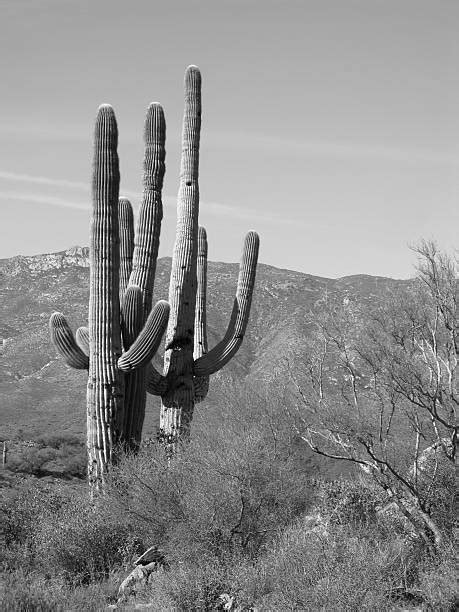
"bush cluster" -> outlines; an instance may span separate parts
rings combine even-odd
[[[135,456],[126,456],[113,470],[105,495],[90,502],[84,486],[25,484],[1,507],[4,545],[0,558],[4,569],[3,610],[99,610],[116,599],[117,587],[132,567],[133,557],[152,545],[158,545],[167,562],[163,571],[154,572],[144,590],[136,594],[135,603],[146,603],[158,611],[250,610],[394,610],[397,606],[422,605],[425,609],[452,610],[457,603],[450,519],[440,522],[446,539],[443,552],[431,558],[422,542],[410,538],[400,525],[393,529],[378,510],[385,501],[384,494],[368,481],[356,479],[325,481],[319,477],[312,480],[307,465],[298,460],[288,429],[284,426],[280,412],[272,412],[252,398],[239,400],[226,411],[224,402],[218,403],[218,410],[196,418],[191,443],[169,462],[162,447],[150,443]],[[438,508],[443,515],[453,492],[452,480],[444,475]]]
[[[33,445],[27,445],[20,438],[10,444],[6,468],[13,472],[31,474],[39,477],[48,475],[52,475],[67,478],[75,477],[84,478],[86,471],[86,450],[83,442],[79,437],[62,435],[43,435],[32,438]]]

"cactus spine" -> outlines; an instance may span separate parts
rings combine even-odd
[[[147,390],[151,393],[161,395],[160,437],[172,452],[178,443],[188,437],[195,403],[205,398],[208,389],[209,375],[216,372],[227,363],[239,348],[247,325],[254,285],[259,243],[258,235],[251,231],[246,238],[240,272],[237,292],[229,327],[224,339],[207,354],[206,317],[207,246],[207,237],[204,228],[198,228],[199,200],[199,153],[201,118],[201,75],[198,67],[190,66],[185,73],[185,106],[182,137],[182,152],[177,212],[177,230],[172,262],[169,296],[171,310],[166,337],[164,376],[150,368]]]
[[[134,242],[132,207],[126,199],[119,200],[119,174],[117,148],[117,125],[113,109],[107,105],[100,106],[96,121],[93,172],[93,213],[91,225],[89,329],[79,327],[75,339],[62,313],[54,313],[50,320],[51,338],[68,365],[81,369],[88,368],[87,403],[87,429],[88,475],[90,486],[95,489],[101,488],[109,464],[113,461],[116,447],[120,442],[134,448],[139,444],[145,409],[145,367],[154,355],[167,325],[170,305],[162,300],[151,310],[153,282],[157,256],[162,213],[161,192],[164,173],[164,150],[165,126],[162,108],[154,103],[148,110],[145,130],[146,150],[144,166],[144,193],[140,213],[137,235]]]

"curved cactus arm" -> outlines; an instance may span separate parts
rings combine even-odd
[[[158,396],[162,396],[166,393],[167,387],[167,381],[166,377],[159,373],[151,363],[148,363],[146,367],[146,389],[149,394]]]
[[[161,223],[163,215],[162,202],[162,189],[165,170],[165,143],[166,127],[163,109],[159,103],[152,103],[148,109],[145,123],[144,138],[145,142],[144,173],[143,181],[144,189],[136,235],[131,276],[129,284],[139,286],[143,294],[144,316],[148,315],[151,309],[155,274],[159,246]]]
[[[169,314],[169,305],[166,301],[160,300],[151,312],[142,330],[130,348],[122,355],[118,361],[118,366],[122,371],[127,372],[143,367],[147,362],[151,360],[158,348],[167,325]]]
[[[129,349],[141,331],[143,322],[143,297],[141,289],[137,286],[129,285],[125,292],[121,310],[121,324],[123,344],[125,351]]]
[[[51,315],[49,323],[51,339],[54,345],[64,360],[66,364],[75,369],[89,369],[89,358],[80,348],[76,342],[72,331],[66,319],[62,313],[56,312]]]
[[[198,236],[197,269],[197,287],[196,300],[195,323],[194,349],[193,356],[194,360],[196,360],[208,352],[207,334],[206,309],[207,273],[207,262],[208,248],[206,231],[204,227],[199,227]],[[195,402],[200,402],[205,398],[208,392],[209,384],[209,376],[204,376],[194,378]]]
[[[141,367],[126,374],[125,379],[125,401],[124,422],[123,429],[125,440],[132,448],[133,444],[137,445],[140,441],[141,429],[143,422],[146,396],[144,388],[145,386],[145,376]],[[143,306],[143,294],[140,288],[136,286],[129,285],[126,290],[123,301],[121,312],[121,319],[122,333],[124,349],[128,350],[136,340],[142,328],[143,324],[144,311]]]
[[[76,332],[75,336],[76,342],[79,347],[83,352],[83,353],[89,357],[90,350],[89,335],[89,331],[87,327],[79,327]]]
[[[130,202],[127,198],[121,197],[119,200],[118,212],[120,241],[120,262],[119,291],[120,303],[123,303],[125,292],[128,285],[130,276],[132,269],[132,265],[134,245],[134,219],[132,206]]]
[[[230,321],[226,334],[222,341],[206,354],[194,361],[194,376],[206,376],[218,371],[233,357],[241,345],[248,321],[255,280],[259,246],[259,235],[252,231],[247,234],[245,239],[239,274],[236,296]]]

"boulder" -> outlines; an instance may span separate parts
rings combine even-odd
[[[162,566],[156,562],[153,562],[146,565],[137,565],[133,571],[129,574],[121,584],[118,591],[118,598],[121,599],[125,598],[132,594],[136,594],[136,591],[144,587],[148,584],[148,580],[151,573],[158,570]]]

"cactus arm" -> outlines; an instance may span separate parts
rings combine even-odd
[[[122,304],[132,269],[132,264],[134,244],[134,221],[132,205],[127,198],[119,198],[119,208],[118,212],[119,220],[120,246],[120,266],[119,295],[120,303]]]
[[[160,420],[160,437],[175,447],[180,437],[187,439],[194,407],[193,362],[195,305],[197,287],[196,270],[199,202],[199,150],[201,119],[201,75],[197,66],[189,66],[185,74],[185,104],[182,137],[182,148],[179,192],[177,206],[177,223],[176,238],[173,252],[169,294],[169,300],[171,311],[166,337],[165,364],[165,374],[173,383],[167,387],[170,392],[162,396],[162,402]]]
[[[162,189],[165,170],[165,142],[166,128],[163,108],[157,103],[152,103],[148,109],[145,123],[144,138],[145,142],[144,173],[143,181],[144,185],[142,203],[140,209],[133,258],[132,270],[129,284],[140,287],[143,294],[144,315],[147,316],[151,310],[154,281],[159,245],[161,223],[163,214],[162,205]]]
[[[152,359],[158,348],[167,325],[169,314],[169,305],[166,301],[160,300],[155,306],[151,312],[143,328],[131,346],[121,357],[118,361],[118,366],[122,371],[127,372],[143,367]]]
[[[79,327],[76,332],[75,337],[76,342],[79,347],[83,352],[83,353],[89,357],[90,346],[89,343],[89,331],[87,327]]]
[[[206,310],[207,274],[207,260],[208,248],[206,231],[204,227],[199,227],[198,236],[197,269],[197,288],[196,301],[195,324],[194,349],[193,355],[194,361],[208,352],[207,333]],[[209,386],[209,376],[195,377],[194,382],[194,396],[195,402],[200,402],[206,397]]]
[[[49,325],[51,338],[54,345],[64,360],[66,364],[75,369],[89,369],[89,358],[81,349],[76,342],[72,331],[66,319],[62,313],[56,312],[51,315]]]
[[[137,286],[129,285],[125,292],[121,310],[121,324],[123,344],[125,351],[129,349],[142,329],[143,315],[143,297],[141,289]]]
[[[257,233],[252,231],[247,234],[244,244],[243,253],[240,266],[236,296],[230,321],[226,334],[222,341],[206,354],[196,360],[194,364],[194,376],[207,376],[218,371],[234,356],[241,345],[248,321],[254,286],[259,247],[259,238]]]
[[[197,287],[196,300],[195,323],[194,348],[193,356],[195,360],[207,352],[207,336],[206,313],[207,268],[207,253],[208,251],[206,231],[204,227],[199,227],[198,238],[197,267]]]
[[[143,421],[145,406],[145,392],[143,389],[145,382],[143,370],[139,369],[125,375],[125,403],[123,429],[124,439],[128,448],[132,448],[133,445],[137,446],[140,440],[134,431],[133,423],[139,418]],[[121,325],[124,351],[128,350],[132,345],[142,328],[143,318],[143,294],[139,287],[131,285],[127,287],[122,304],[121,313]],[[142,415],[140,418],[138,412]]]
[[[160,396],[165,395],[167,388],[167,381],[166,377],[159,373],[153,365],[150,363],[145,367],[146,373],[145,372],[146,380],[146,389],[148,393],[153,395]]]
[[[114,449],[123,420],[124,378],[116,366],[121,353],[120,309],[119,298],[119,229],[118,222],[119,166],[117,150],[118,135],[115,115],[111,105],[102,105],[99,109],[96,121],[95,132],[93,174],[93,213],[91,225],[90,256],[90,288],[89,315],[90,357],[87,397],[87,418],[88,478],[91,487],[96,490],[102,486],[108,466],[112,461]]]

